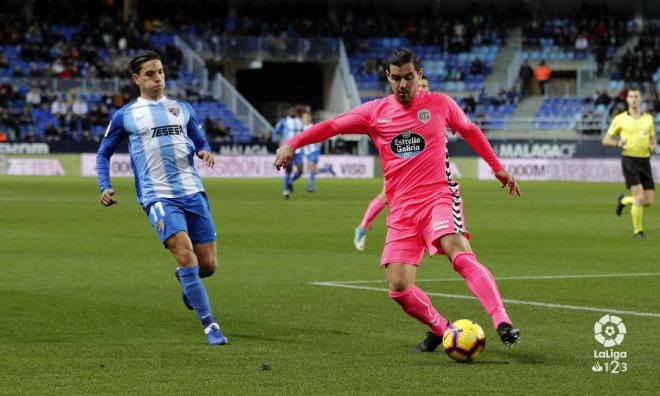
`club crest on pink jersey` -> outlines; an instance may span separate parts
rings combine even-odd
[[[429,110],[427,109],[420,109],[417,114],[419,121],[421,121],[423,123],[427,123],[431,118],[431,114]]]
[[[390,147],[394,155],[400,158],[409,158],[418,155],[425,147],[425,141],[422,136],[409,130],[405,130],[391,140]]]

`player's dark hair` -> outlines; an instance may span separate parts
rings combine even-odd
[[[638,91],[642,97],[644,93],[641,86],[634,84],[636,85],[631,85],[627,87],[628,91]]]
[[[421,68],[419,58],[417,54],[413,50],[406,48],[401,47],[393,50],[390,54],[387,62],[388,66],[393,65],[399,67],[403,66],[404,64],[411,63],[413,64],[415,71],[419,71]]]
[[[131,59],[130,64],[130,68],[131,72],[135,74],[139,74],[142,64],[149,61],[154,60],[161,60],[160,55],[154,51],[150,50],[142,52],[137,55]]]

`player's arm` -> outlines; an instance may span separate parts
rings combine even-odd
[[[283,135],[283,131],[285,127],[285,123],[283,118],[277,122],[272,134],[271,139],[273,142],[277,142],[279,144]]]
[[[294,156],[295,150],[303,146],[321,142],[339,134],[364,134],[370,129],[371,111],[373,104],[372,102],[367,102],[346,113],[331,119],[323,121],[312,126],[296,136],[290,139],[276,151],[275,167],[279,170],[283,167],[287,167]]]
[[[514,177],[504,168],[482,130],[469,119],[458,105],[453,99],[449,98],[450,105],[450,112],[448,125],[452,131],[457,131],[464,139],[484,160],[490,166],[494,173],[496,178],[501,182],[503,188],[508,186],[510,195],[521,195],[520,189]]]
[[[110,159],[119,143],[126,137],[126,133],[124,129],[123,118],[123,111],[119,110],[113,116],[106,130],[106,132],[98,150],[96,159],[98,184],[101,192],[100,203],[107,207],[115,204],[118,202],[114,197],[114,192],[110,180]]]
[[[612,122],[607,132],[604,136],[602,142],[603,145],[609,147],[614,147],[623,148],[627,140],[621,138],[619,139],[614,138],[620,133],[621,128],[620,121],[620,117],[615,117]]]
[[[213,168],[215,160],[210,145],[205,137],[203,126],[199,121],[196,113],[192,107],[188,103],[188,108],[190,112],[190,117],[187,126],[187,132],[188,136],[193,142],[195,146],[195,151],[197,156],[204,161],[207,166]]]
[[[654,123],[655,122],[651,121],[649,137],[649,147],[650,153],[651,155],[655,154],[657,147],[657,140],[654,128]]]

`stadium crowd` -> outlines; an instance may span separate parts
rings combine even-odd
[[[634,26],[625,15],[612,16],[602,6],[583,6],[570,16],[544,18],[531,17],[528,10],[475,5],[462,17],[446,14],[436,4],[420,8],[412,7],[405,14],[386,4],[378,4],[379,14],[369,12],[373,4],[359,3],[345,10],[305,7],[299,1],[276,6],[264,4],[257,15],[245,6],[234,11],[222,11],[214,18],[206,18],[201,11],[165,16],[157,14],[144,19],[123,21],[108,14],[55,16],[39,14],[29,21],[10,12],[0,15],[0,117],[0,140],[98,140],[111,114],[136,95],[135,88],[129,83],[116,92],[81,92],[74,90],[53,90],[52,79],[127,78],[126,59],[138,49],[151,48],[162,52],[168,79],[184,81],[175,96],[199,105],[210,98],[200,97],[183,65],[182,53],[173,43],[174,33],[199,37],[244,35],[287,38],[304,37],[343,37],[350,54],[358,60],[351,65],[356,76],[371,75],[379,80],[377,87],[385,86],[384,67],[379,51],[386,50],[382,43],[401,43],[422,49],[422,62],[434,90],[465,90],[460,103],[476,120],[509,116],[520,99],[520,94],[506,88],[489,97],[484,91],[484,78],[489,72],[494,53],[470,52],[479,49],[497,48],[506,42],[508,34],[504,27],[523,26],[523,43],[526,47],[558,45],[594,53],[600,74],[616,48],[634,33]],[[660,83],[660,36],[657,24],[648,24],[640,34],[638,45],[618,60],[612,78]],[[223,119],[206,110],[201,116],[212,141],[232,141],[232,125],[224,126]],[[210,72],[222,69],[222,60],[213,58],[208,60]],[[602,107],[584,110],[584,119],[602,113]],[[657,93],[653,89],[648,97],[651,109],[656,107]],[[506,114],[495,110],[506,109]]]
[[[623,80],[626,82],[649,82],[660,83],[660,25],[657,23],[652,23],[644,26],[638,37],[638,41],[634,49],[628,49],[624,55],[617,61],[615,69],[610,77],[614,80]]]

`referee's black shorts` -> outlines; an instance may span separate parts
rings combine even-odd
[[[640,184],[642,185],[644,190],[654,190],[654,182],[650,162],[650,158],[645,158],[622,156],[622,168],[626,186],[628,189],[632,186]]]

